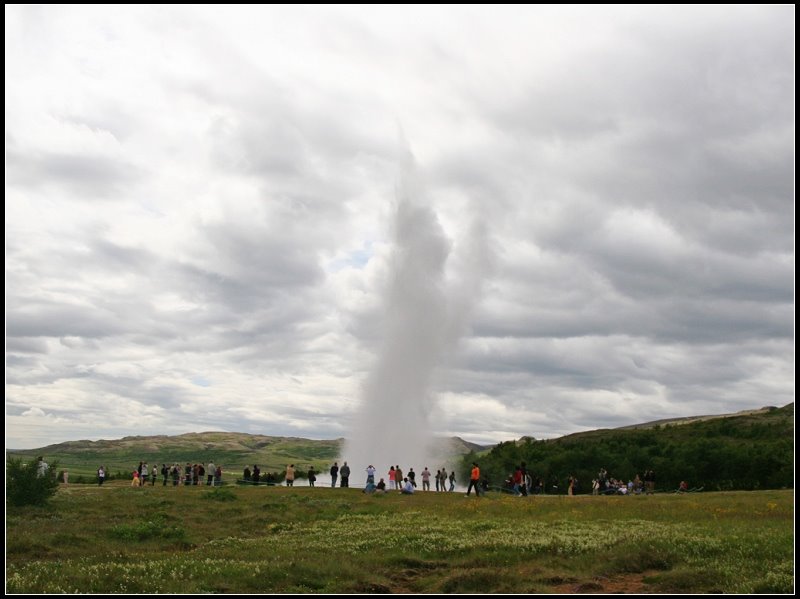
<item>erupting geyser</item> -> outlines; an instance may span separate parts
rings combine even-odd
[[[385,317],[384,334],[374,367],[363,385],[360,410],[348,435],[342,458],[350,464],[354,481],[364,480],[366,467],[372,463],[378,470],[378,477],[385,477],[390,465],[399,464],[405,474],[411,466],[419,474],[426,466],[433,472],[446,464],[433,462],[429,448],[433,438],[428,418],[432,408],[431,382],[434,372],[443,360],[444,354],[458,337],[466,307],[478,292],[477,285],[463,283],[468,280],[478,280],[486,261],[479,258],[472,266],[472,276],[462,277],[457,289],[446,285],[446,266],[453,245],[446,235],[435,212],[421,201],[421,195],[410,187],[411,176],[407,176],[400,190],[394,224],[394,245],[384,306]],[[485,236],[481,227],[477,235],[480,247],[485,248]],[[449,301],[448,295],[458,292],[457,300]]]

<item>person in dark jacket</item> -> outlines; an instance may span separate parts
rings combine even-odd
[[[341,479],[341,483],[340,485],[342,488],[349,487],[349,483],[350,469],[345,460],[340,470]]]
[[[332,466],[330,470],[331,482],[331,486],[333,489],[336,485],[338,475],[339,471],[338,463],[336,461],[333,466]]]

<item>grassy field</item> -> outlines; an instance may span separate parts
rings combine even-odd
[[[793,591],[793,491],[774,491],[616,497],[566,496],[524,498],[496,495],[478,499],[458,493],[366,496],[356,489],[156,487],[135,489],[122,482],[101,487],[71,485],[60,489],[48,508],[7,508],[7,593],[267,592],[509,592],[518,593],[573,592],[788,593]]]

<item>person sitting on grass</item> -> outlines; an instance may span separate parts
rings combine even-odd
[[[413,485],[407,477],[403,479],[403,486],[400,492],[402,494],[408,494],[410,495],[414,493],[414,489]]]
[[[679,485],[678,492],[684,493],[689,491],[688,484],[686,481],[681,481]]]
[[[375,492],[378,493],[385,493],[386,491],[386,483],[385,483],[383,478],[381,478],[378,483],[377,483]]]

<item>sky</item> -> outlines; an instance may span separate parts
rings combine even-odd
[[[5,6],[5,202],[6,448],[30,448],[70,440],[218,430],[324,439],[344,437],[363,412],[364,388],[392,329],[390,289],[396,289],[397,242],[393,232],[409,163],[413,163],[415,202],[424,205],[439,239],[448,336],[426,374],[427,414],[433,433],[488,444],[525,435],[541,438],[657,420],[785,405],[794,400],[794,6],[658,7],[335,7],[21,6]],[[410,352],[428,350],[424,334]],[[363,426],[386,427],[379,415]]]

